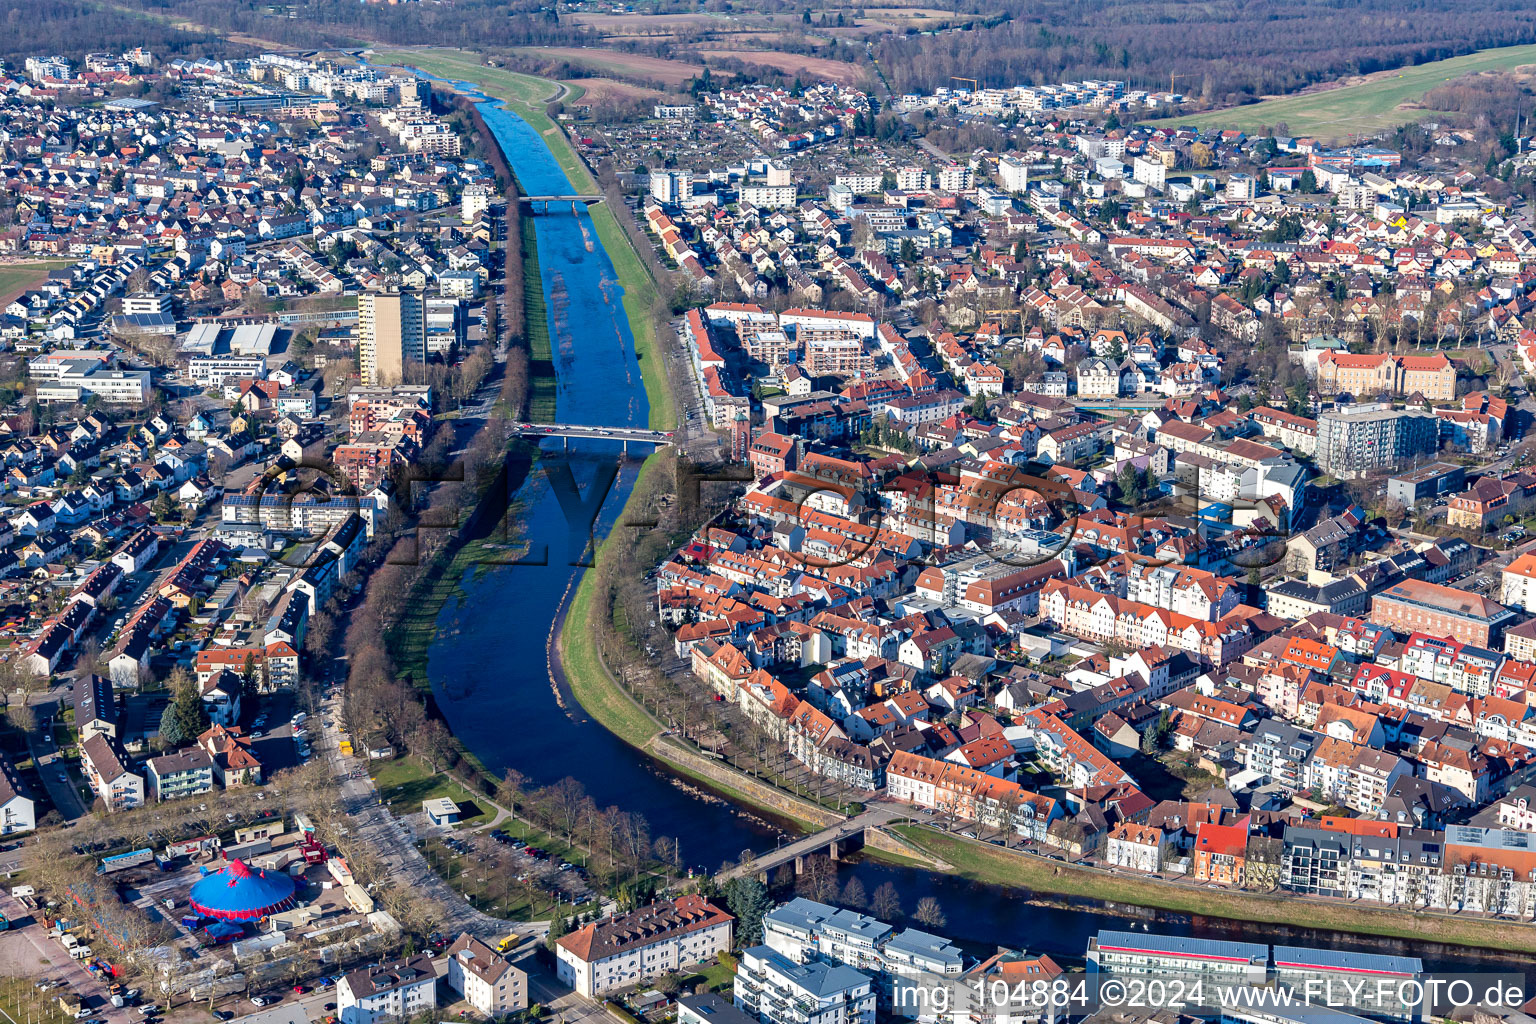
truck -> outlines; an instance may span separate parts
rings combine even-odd
[[[150,862],[155,858],[152,849],[144,848],[103,858],[97,870],[98,875],[108,874],[142,865]]]
[[[518,933],[514,932],[505,936],[498,941],[496,948],[497,952],[504,954],[513,949],[521,942],[522,936]]]
[[[163,853],[170,858],[183,857],[192,857],[203,851],[217,846],[218,842],[214,836],[204,836],[167,844]]]

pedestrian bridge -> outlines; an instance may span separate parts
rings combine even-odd
[[[527,439],[540,439],[546,437],[560,437],[564,447],[568,447],[568,441],[573,438],[584,439],[617,440],[622,441],[626,454],[629,443],[647,443],[660,446],[674,444],[674,432],[641,428],[612,427],[560,424],[517,423],[514,428],[514,433]]]
[[[801,874],[808,856],[826,854],[834,861],[863,848],[868,829],[878,829],[894,820],[905,816],[905,812],[896,808],[874,805],[857,815],[812,834],[784,844],[774,850],[747,859],[737,866],[721,872],[716,881],[723,883],[738,877],[755,875],[766,881],[771,872],[784,865],[793,864],[796,875]]]

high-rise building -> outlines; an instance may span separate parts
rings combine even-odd
[[[1319,418],[1316,461],[1319,468],[1338,477],[1347,479],[1371,471],[1397,469],[1416,455],[1432,454],[1438,445],[1438,423],[1434,416],[1425,412],[1410,410],[1394,410],[1386,405],[1356,407],[1325,413]]]
[[[411,362],[424,363],[426,355],[425,305],[420,296],[408,293],[366,294],[360,297],[357,341],[362,382],[366,386],[405,384],[406,365]]]

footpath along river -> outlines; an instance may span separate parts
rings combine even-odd
[[[548,551],[547,564],[469,569],[459,595],[443,608],[428,660],[435,697],[457,736],[496,774],[512,766],[541,786],[572,776],[601,807],[614,805],[647,818],[653,836],[676,836],[685,863],[711,869],[747,850],[769,850],[786,830],[779,823],[700,790],[613,736],[553,686],[547,667],[545,646],[581,571],[572,565],[570,530],[557,500],[537,469],[517,497],[524,505],[521,530],[533,553]],[[1483,955],[1472,949],[1191,916],[996,887],[923,870],[892,867],[864,859],[842,868],[843,878],[858,877],[868,893],[886,881],[894,883],[909,914],[923,896],[935,896],[948,916],[946,932],[979,952],[1001,943],[1071,962],[1081,960],[1088,938],[1102,928],[1124,928],[1221,940],[1287,943],[1420,956],[1432,969],[1536,971],[1529,958]],[[629,325],[623,313],[613,267],[586,214],[565,209],[533,217],[558,378],[558,418],[560,422],[644,427],[648,409]],[[482,100],[477,106],[526,194],[571,194],[574,190],[543,139],[524,121],[465,82],[454,87]],[[572,443],[571,463],[584,492],[593,471],[618,457],[617,444],[581,441]],[[633,462],[621,473],[602,509],[595,531],[604,536],[629,495],[635,471]]]

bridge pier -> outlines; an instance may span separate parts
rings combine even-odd
[[[569,448],[569,437],[562,435],[561,437],[562,447],[562,451],[568,452]]]
[[[622,458],[627,460],[628,456],[628,439],[626,438],[621,441]]]

